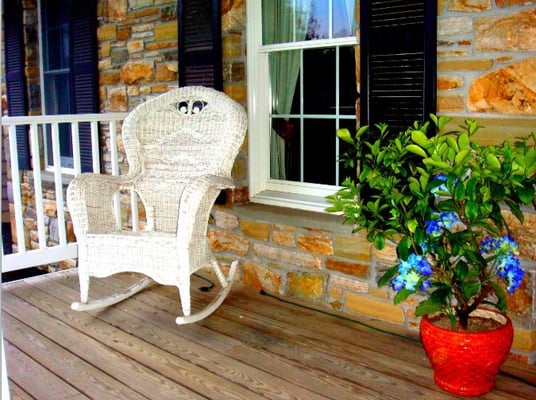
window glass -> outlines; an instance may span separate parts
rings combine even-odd
[[[355,0],[262,0],[263,42],[266,45],[335,38],[354,36],[355,4]]]

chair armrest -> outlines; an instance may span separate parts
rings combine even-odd
[[[75,177],[69,184],[67,191],[67,203],[77,237],[90,233],[98,233],[111,232],[117,230],[114,208],[114,194],[121,189],[129,189],[132,185],[132,179],[125,176],[123,177],[97,174],[93,173],[85,173]]]
[[[209,215],[215,200],[221,189],[232,188],[235,186],[233,180],[228,177],[209,175],[203,175],[191,180],[186,186],[182,194],[179,206],[179,213],[177,231],[177,236],[180,243],[190,243],[193,237],[205,234]]]

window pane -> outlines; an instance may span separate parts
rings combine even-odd
[[[359,79],[357,75],[356,60],[356,49],[353,47],[340,47],[339,50],[339,107],[340,107],[339,111],[341,115],[357,115],[356,108],[356,101],[358,97],[357,86]]]
[[[304,114],[327,114],[334,115],[336,111],[336,48],[326,48],[324,49],[303,50],[304,68],[303,74],[304,94]]]
[[[58,125],[60,152],[61,168],[73,168],[74,165],[73,160],[72,141],[71,132],[71,128],[70,124],[63,123]],[[50,125],[47,125],[46,127],[47,147],[46,145],[48,162],[51,166],[53,163],[53,151],[52,130]]]
[[[307,29],[307,23],[309,19],[310,5],[310,0],[262,0],[263,44],[272,44],[296,42],[305,40]]]
[[[50,115],[65,114],[71,114],[71,102],[69,74],[66,73],[56,74],[47,73],[49,74],[45,74],[44,81],[46,90],[45,103],[46,114]]]
[[[69,60],[69,31],[68,18],[65,3],[57,1],[48,1],[44,3],[44,24],[43,28],[45,51],[44,57],[45,63],[44,67],[46,71],[68,68]]]
[[[336,126],[334,120],[311,119],[306,119],[304,122],[303,149],[304,153],[304,181],[310,183],[328,184],[332,185],[335,184],[336,156],[336,143],[338,139],[336,137]]]
[[[310,13],[308,21],[307,31],[307,35],[306,40],[310,40],[327,39],[330,37],[329,22],[329,0],[313,0],[311,3]]]
[[[356,179],[357,170],[357,166],[351,167],[345,167],[343,162],[338,162],[337,166],[339,170],[339,178],[337,184],[341,185],[345,178],[349,176]],[[357,127],[357,123],[355,119],[350,120],[341,120],[340,123],[339,128],[345,128],[349,130],[353,135],[356,131]],[[341,140],[337,139],[339,147],[339,157],[336,159],[340,159],[340,155],[344,154],[347,151],[352,147],[347,143]]]
[[[355,0],[262,0],[263,44],[276,44],[296,42],[307,40],[314,40],[354,36],[355,4]]]
[[[300,131],[300,119],[272,118],[272,127],[270,153],[271,161],[270,174],[271,178],[295,181],[300,181],[301,171],[301,161],[300,150],[301,146]]]
[[[355,19],[355,0],[334,0],[333,13],[333,37],[336,38],[353,36],[355,29],[354,23]]]

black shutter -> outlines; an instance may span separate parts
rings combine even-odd
[[[362,91],[361,110],[361,125],[371,125],[380,122],[387,122],[393,128],[403,129],[417,120],[423,122],[428,120],[428,115],[436,111],[436,50],[437,2],[428,0],[361,0],[361,87]]]
[[[11,116],[23,116],[27,115],[28,107],[28,102],[24,69],[25,56],[24,49],[22,8],[21,1],[15,0],[4,2],[4,22],[5,56],[6,84],[8,107],[8,114]],[[16,128],[17,136],[17,146],[20,169],[30,169],[30,163],[29,140],[26,126],[19,126]]]
[[[177,14],[179,33],[179,87],[197,85],[223,90],[221,34],[221,11],[220,0],[178,0],[177,5]]]
[[[96,27],[96,1],[74,0],[71,3],[71,11],[72,19],[70,28],[71,34],[70,40],[71,50],[71,77],[73,98],[72,102],[74,113],[98,113],[99,109],[97,65]],[[79,128],[80,134],[80,151],[82,172],[92,171],[91,131],[89,123],[81,123]]]

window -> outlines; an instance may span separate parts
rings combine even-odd
[[[97,79],[96,24],[96,4],[92,1],[77,2],[75,7],[72,0],[40,0],[41,49],[42,59],[41,91],[43,112],[48,115],[88,113],[99,112]],[[61,163],[62,168],[73,169],[73,153],[70,128],[70,124],[60,124],[59,128]],[[90,171],[92,167],[90,128],[89,123],[82,123],[79,128],[80,140],[80,149],[82,172]],[[45,145],[45,158],[47,167],[52,164],[51,132],[49,128]]]
[[[355,0],[255,0],[248,2],[248,107],[250,122],[249,138],[250,162],[250,194],[253,201],[269,204],[323,211],[325,204],[324,197],[332,192],[349,171],[342,171],[337,155],[343,150],[336,136],[336,129],[344,127],[355,130],[357,91],[356,67]],[[263,21],[257,25],[249,21]]]

